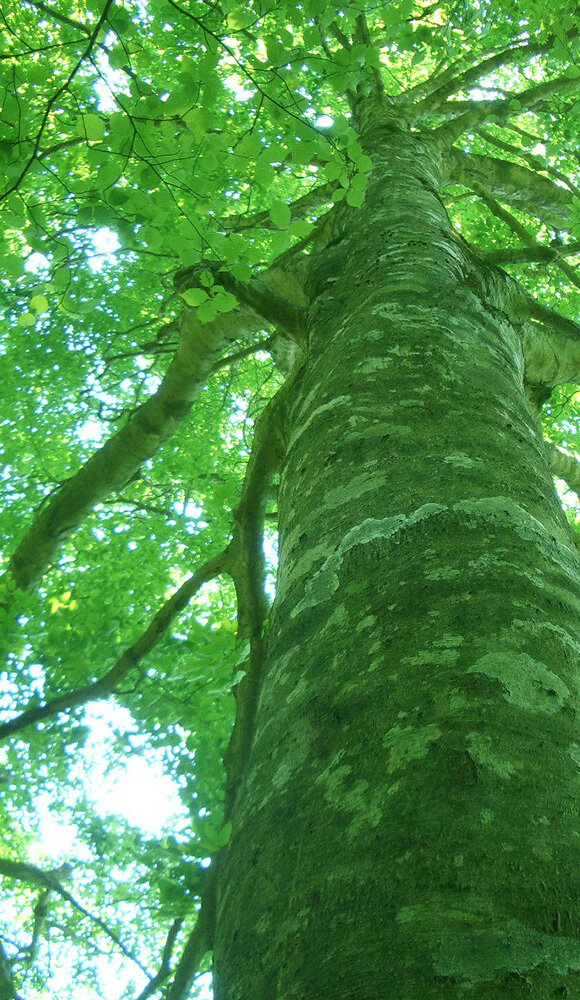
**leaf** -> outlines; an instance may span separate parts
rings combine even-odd
[[[198,276],[198,279],[201,285],[207,288],[212,288],[215,280],[211,270],[206,268],[201,271]]]
[[[342,161],[330,161],[325,165],[324,170],[325,177],[330,181],[338,180],[344,172],[344,165]]]
[[[359,208],[362,206],[364,198],[364,192],[351,189],[347,190],[346,196],[346,200],[348,205],[355,208]]]
[[[111,50],[110,50],[107,57],[109,65],[112,69],[120,69],[128,64],[128,57],[127,53],[122,45],[117,45]]]
[[[205,324],[214,320],[217,314],[217,309],[214,300],[208,299],[197,308],[196,314],[201,323]]]
[[[201,306],[208,298],[208,292],[201,288],[190,288],[180,293],[181,298],[190,306],[195,308]]]
[[[218,832],[217,839],[219,847],[220,848],[224,847],[228,842],[230,838],[232,829],[232,825],[231,821],[227,821],[221,828]]]
[[[291,224],[289,228],[289,232],[291,236],[301,239],[309,235],[312,231],[313,227],[313,223],[304,219],[295,219]]]
[[[35,315],[29,312],[25,312],[19,316],[18,321],[18,326],[24,328],[34,326],[36,318]]]
[[[79,116],[77,120],[77,134],[92,141],[98,141],[102,139],[105,132],[105,126],[99,115],[91,113]]]
[[[214,853],[224,846],[228,842],[231,832],[232,827],[230,822],[225,823],[221,828],[216,825],[214,820],[209,816],[197,816],[193,822],[193,828],[198,838],[199,843],[199,847],[206,850],[210,853]]]
[[[367,183],[367,179],[365,173],[358,173],[351,178],[350,185],[351,190],[360,191],[364,191],[366,187]]]
[[[102,189],[107,188],[117,182],[122,174],[122,165],[113,158],[108,160],[104,165],[99,168],[98,173],[98,182]]]
[[[32,310],[36,313],[40,313],[44,312],[48,310],[48,300],[43,294],[37,294],[30,298],[29,304]]]
[[[238,301],[235,295],[224,290],[218,292],[213,301],[218,312],[225,313],[230,312],[236,308],[238,304]]]
[[[273,203],[269,210],[269,216],[274,225],[281,229],[285,229],[289,226],[291,219],[291,210],[287,203],[280,200]]]
[[[242,30],[250,25],[254,19],[254,12],[243,7],[236,7],[228,13],[226,21],[227,23],[228,30],[234,32]]]

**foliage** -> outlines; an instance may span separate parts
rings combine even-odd
[[[275,367],[272,315],[249,322],[239,312],[257,277],[300,262],[335,205],[362,206],[369,163],[357,136],[356,100],[381,87],[414,128],[447,130],[458,156],[443,193],[457,232],[490,267],[501,266],[541,303],[572,322],[580,311],[579,64],[578,10],[572,1],[483,2],[406,0],[384,4],[353,2],[336,9],[318,0],[249,3],[160,0],[6,0],[0,21],[2,211],[2,502],[0,528],[6,573],[1,606],[6,664],[0,678],[3,723],[15,722],[1,752],[3,799],[0,996],[149,996],[166,984],[195,923],[207,872],[201,863],[225,842],[223,758],[235,716],[231,685],[243,676],[248,632],[236,626],[236,595],[223,558],[251,491],[243,485],[256,422],[286,374]],[[160,770],[172,776],[180,801],[170,816],[132,822],[98,794],[109,772],[143,758],[151,762],[150,782]],[[545,407],[545,436],[574,455],[580,412],[575,387],[562,384]],[[226,332],[202,371],[184,354],[189,323]],[[207,575],[134,653],[168,600],[206,565]],[[86,464],[107,442],[121,442],[100,466]],[[276,533],[266,517],[267,553],[272,561]],[[165,387],[176,369],[182,380],[176,397]],[[39,525],[28,549],[15,549]],[[194,285],[175,279],[195,269]],[[142,408],[159,398],[159,412]]]

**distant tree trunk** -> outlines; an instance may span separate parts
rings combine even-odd
[[[502,278],[479,267],[456,238],[438,196],[438,150],[423,138],[384,129],[365,139],[375,164],[362,211],[344,210],[342,227],[312,260],[308,359],[295,383],[279,500],[280,569],[251,758],[233,810],[233,832],[220,869],[215,952],[215,1000],[491,1000],[526,997],[539,1000],[580,995],[580,731],[577,723],[580,638],[580,565],[551,480],[535,418],[526,407],[520,337],[502,310]]]

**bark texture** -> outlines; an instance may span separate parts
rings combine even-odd
[[[338,236],[311,260],[308,359],[294,385],[279,501],[280,549],[279,577],[250,762],[232,813],[233,835],[220,863],[215,951],[215,1000],[497,1000],[504,997],[542,1000],[580,995],[579,730],[580,568],[553,486],[537,424],[526,405],[520,339],[501,308],[501,287],[491,287],[457,243],[439,197],[439,154],[417,135],[383,129],[365,139],[375,165],[362,212],[345,211]]]

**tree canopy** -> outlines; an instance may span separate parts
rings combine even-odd
[[[360,96],[381,95],[411,129],[437,131],[446,148],[443,200],[459,236],[481,263],[510,275],[513,312],[529,325],[526,365],[531,405],[540,409],[550,458],[572,526],[577,518],[580,345],[580,44],[574,0],[349,3],[182,0],[6,0],[0,19],[2,271],[1,533],[2,537],[0,718],[3,844],[0,859],[0,997],[151,997],[169,986],[176,967],[200,958],[200,973],[210,968],[195,930],[210,857],[226,842],[224,758],[236,709],[232,690],[244,674],[249,628],[275,587],[276,490],[261,488],[272,467],[261,430],[289,371],[283,354],[296,338],[303,301],[292,276],[342,203],[362,207],[370,161],[360,146]],[[172,778],[182,809],[147,822],[108,805],[100,787],[123,766],[137,782],[142,759]]]

